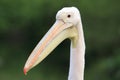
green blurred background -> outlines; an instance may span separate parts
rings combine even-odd
[[[85,80],[120,80],[120,0],[0,0],[0,80],[67,80],[68,73],[69,67],[69,52],[70,40],[66,40],[62,43],[40,64],[34,68],[29,72],[27,76],[26,77],[23,73],[23,68],[26,61],[29,55],[33,49],[42,37],[48,30],[55,21],[55,16],[57,12],[57,11],[66,6],[75,6],[79,9],[80,9],[83,25],[85,35],[86,47],[86,61],[85,76]]]

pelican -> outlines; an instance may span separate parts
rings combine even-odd
[[[81,19],[79,11],[76,7],[65,7],[63,8],[57,12],[56,17],[56,21],[50,29],[37,45],[34,50],[33,50],[31,54],[26,62],[26,63],[23,70],[25,75],[26,73],[27,75],[27,73],[30,69],[34,67],[39,63],[57,47],[61,42],[67,38],[69,38],[71,41],[70,58],[70,66],[69,71],[68,80],[84,80],[84,73],[85,57],[85,46],[84,35],[82,25]]]

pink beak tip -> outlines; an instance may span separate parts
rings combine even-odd
[[[26,76],[27,74],[27,69],[25,68],[24,67],[23,71]]]

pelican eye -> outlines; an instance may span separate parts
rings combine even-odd
[[[68,14],[67,17],[70,18],[71,16],[72,15]]]

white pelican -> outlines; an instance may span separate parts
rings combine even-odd
[[[79,11],[76,7],[66,7],[58,11],[56,17],[56,21],[55,23],[47,33],[38,44],[32,52],[27,61],[24,67],[24,73],[26,74],[30,69],[34,67],[44,59],[47,55],[51,53],[51,51],[57,47],[61,42],[67,38],[69,38],[71,40],[71,44],[70,59],[70,64],[68,80],[84,80],[84,70],[85,58],[84,60],[85,56],[85,49],[84,34],[83,32],[81,19]]]

